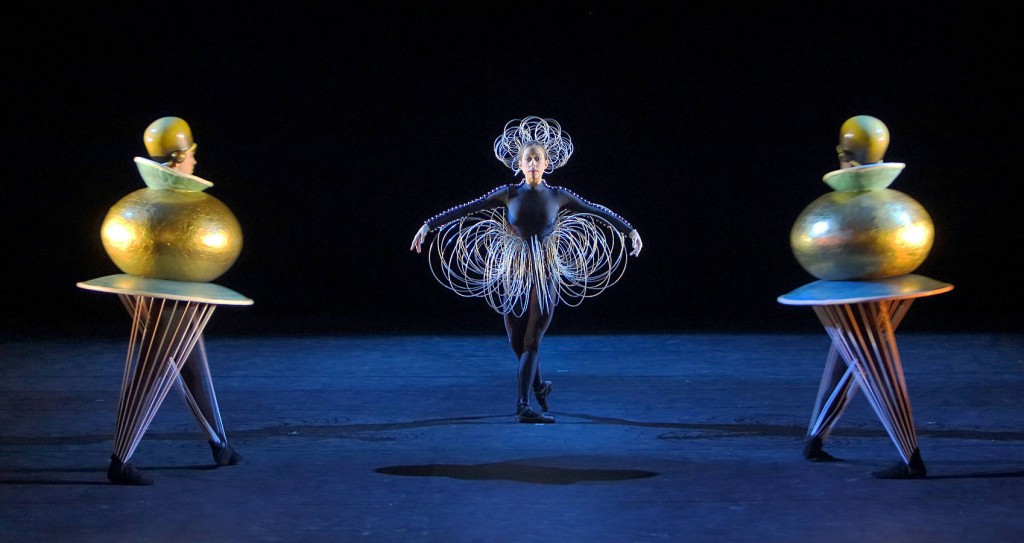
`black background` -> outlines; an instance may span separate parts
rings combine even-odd
[[[114,297],[76,288],[76,282],[118,272],[100,244],[99,227],[109,206],[143,185],[131,159],[145,154],[141,132],[153,119],[170,114],[187,119],[199,144],[196,174],[216,184],[208,191],[233,209],[246,235],[242,256],[217,282],[256,300],[251,308],[219,308],[211,327],[225,334],[501,333],[500,319],[482,301],[461,299],[434,282],[424,256],[409,252],[411,238],[425,218],[513,179],[490,148],[507,120],[532,115],[556,118],[573,138],[576,153],[548,179],[621,213],[644,235],[644,253],[631,261],[624,280],[595,300],[557,312],[552,332],[820,331],[811,310],[779,305],[776,297],[814,279],[792,258],[788,232],[802,208],[829,189],[820,178],[837,167],[834,149],[841,122],[856,114],[876,115],[888,125],[892,140],[885,160],[908,164],[892,187],[913,196],[930,212],[936,227],[936,245],[917,273],[955,284],[954,292],[918,302],[904,329],[945,331],[1020,330],[1018,276],[1021,127],[1020,42],[1009,9],[974,3],[939,4],[686,2],[508,2],[259,3],[242,7],[26,8],[37,11],[4,17],[6,118],[3,212],[3,332],[14,336],[125,333],[128,319]]]

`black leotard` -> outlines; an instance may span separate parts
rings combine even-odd
[[[477,199],[445,211],[427,220],[425,224],[432,230],[475,212],[504,205],[508,211],[508,220],[517,235],[522,238],[537,236],[542,239],[546,238],[552,231],[561,208],[598,215],[611,223],[622,233],[627,234],[634,229],[627,221],[607,208],[587,201],[565,188],[549,185],[545,182],[533,187],[524,182],[499,187]]]

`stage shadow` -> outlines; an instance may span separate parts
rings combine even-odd
[[[483,464],[432,464],[382,467],[374,470],[379,473],[391,475],[412,476],[445,477],[464,480],[504,480],[539,484],[566,485],[582,482],[613,481],[620,481],[649,478],[656,476],[656,472],[636,470],[594,469],[566,468],[532,465],[513,462],[498,462]]]
[[[105,476],[106,469],[92,468],[0,468],[0,485],[110,485]],[[32,477],[37,474],[69,474],[67,473],[97,474],[97,479],[82,480],[62,478],[58,479]]]
[[[106,468],[0,468],[0,485],[108,485],[112,484],[106,479]],[[174,466],[158,466],[140,467],[144,472],[167,471],[207,471],[216,469],[221,466],[214,464],[206,465]],[[98,473],[99,480],[88,480],[39,478],[34,476],[44,476],[48,474],[67,474],[70,473]]]
[[[720,423],[700,422],[691,423],[675,422],[642,421],[578,413],[563,413],[568,417],[573,417],[585,420],[595,424],[659,428],[676,431],[659,435],[658,439],[669,440],[704,439],[711,437],[729,437],[744,436],[767,437],[807,437],[806,426],[768,424],[755,421],[751,423],[738,418],[735,422]],[[1017,431],[999,431],[944,429],[920,429],[915,433],[919,437],[1014,442],[1022,440],[1022,434]],[[834,429],[832,436],[857,437],[886,437],[887,433],[881,428],[854,428],[847,427]]]
[[[1016,470],[1018,471],[994,472],[978,472],[959,474],[937,475],[929,475],[923,478],[927,480],[952,479],[1003,478],[1015,478],[1024,477],[1024,470]]]
[[[103,480],[82,480],[60,479],[45,480],[33,479],[14,479],[0,478],[0,485],[38,485],[43,486],[47,485],[56,486],[81,485],[111,485],[111,483],[104,478]]]
[[[325,424],[289,423],[257,428],[239,428],[228,431],[233,439],[256,439],[279,436],[326,437],[361,441],[394,441],[401,438],[387,433],[394,431],[463,425],[492,424],[496,421],[507,421],[511,427],[516,425],[511,416],[505,414],[438,418],[391,422],[339,423]],[[806,437],[806,427],[801,425],[779,425],[741,419],[730,422],[695,422],[634,420],[581,413],[552,412],[560,417],[558,425],[577,424],[592,424],[665,429],[656,439],[671,441],[716,438],[747,437]],[[6,445],[29,446],[55,446],[78,445],[109,441],[110,435],[85,434],[62,436],[0,436]],[[1021,441],[1023,435],[1019,432],[947,429],[924,429],[917,432],[918,437],[1014,442]],[[888,434],[881,428],[857,428],[845,427],[835,429],[831,435],[850,437],[884,437]],[[146,433],[147,439],[178,441],[195,441],[195,432],[155,432]]]

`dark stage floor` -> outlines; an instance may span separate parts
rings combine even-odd
[[[548,336],[542,350],[542,369],[555,386],[551,399],[556,425],[522,425],[513,421],[515,364],[501,337],[323,337],[243,339],[217,338],[215,318],[206,340],[225,422],[233,445],[246,457],[243,465],[214,468],[209,449],[181,399],[172,391],[131,460],[155,479],[153,487],[122,487],[106,482],[125,344],[119,340],[0,342],[0,541],[43,542],[539,541],[563,543],[575,541],[914,542],[1021,541],[1024,526],[1024,342],[1019,335],[900,334],[900,345],[928,478],[917,480],[879,480],[869,474],[899,461],[898,452],[862,396],[856,397],[826,447],[843,462],[810,463],[800,454],[829,341],[825,335],[718,335]]]

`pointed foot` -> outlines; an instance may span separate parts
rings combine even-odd
[[[804,458],[809,461],[816,462],[835,462],[840,460],[823,450],[823,440],[818,436],[808,438],[803,451]]]
[[[539,389],[534,389],[534,394],[541,409],[545,413],[549,411],[549,407],[548,398],[552,390],[553,386],[551,381],[544,381]]]
[[[228,445],[221,445],[211,441],[209,441],[214,461],[219,466],[223,466],[236,465],[242,462],[242,456],[236,451]]]
[[[926,469],[918,449],[915,450],[909,463],[900,462],[891,467],[873,472],[872,476],[879,479],[914,479],[926,477]]]
[[[517,407],[516,419],[519,423],[536,424],[554,423],[555,419],[553,416],[540,413],[534,410],[528,405],[521,405]]]
[[[107,471],[107,476],[109,481],[114,484],[133,486],[147,486],[153,484],[153,480],[142,472],[134,467],[130,462],[123,462],[112,454],[110,464]]]

